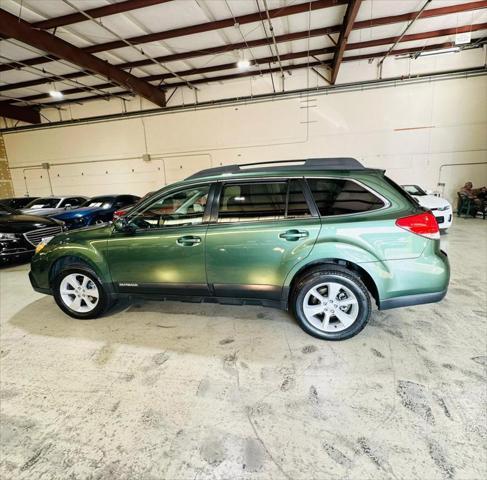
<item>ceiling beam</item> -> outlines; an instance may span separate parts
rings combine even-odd
[[[347,8],[340,33],[332,63],[332,70],[330,82],[331,84],[335,84],[348,41],[349,36],[352,30],[356,18],[362,2],[362,0],[351,0]]]
[[[214,21],[201,24],[178,28],[166,31],[138,36],[127,39],[130,43],[137,44],[163,40],[178,37],[185,36],[232,27],[236,24],[240,25],[258,22],[265,20],[266,15],[260,12]],[[290,6],[269,10],[269,18],[278,18],[311,11],[347,4],[348,0],[314,0]],[[90,53],[97,53],[103,51],[124,47],[126,45],[122,42],[118,40],[88,47],[85,49]]]
[[[273,42],[269,37],[237,43],[163,56],[155,57],[156,61],[163,63],[208,55],[212,55],[231,51],[268,45]],[[422,18],[428,18],[444,15],[487,8],[487,0],[484,0],[426,10],[422,14]],[[303,39],[310,37],[324,36],[340,32],[341,25],[309,30],[276,36],[277,43]],[[382,17],[365,21],[354,22],[353,30],[368,28],[381,25],[385,25],[408,21],[413,18],[418,12],[392,16]],[[0,86],[0,91],[23,88],[60,80],[56,77],[25,81],[9,85]],[[152,61],[148,59],[144,59],[137,61],[127,62],[115,65],[121,69],[127,69],[150,65]],[[24,64],[33,65],[43,63],[50,60],[43,57],[25,60]],[[22,68],[22,64],[11,63],[0,65],[0,72],[16,68]],[[91,75],[87,72],[74,72],[63,76],[67,78],[78,78]]]
[[[0,102],[0,117],[2,117],[20,121],[33,124],[37,124],[41,122],[40,118],[40,114],[38,110],[29,107],[25,107],[17,106],[2,102]]]
[[[458,27],[454,29],[437,30],[404,36],[401,41],[421,40],[469,31],[487,29],[487,23],[470,26],[469,25]],[[230,62],[230,63],[215,65],[207,67],[190,69],[176,73],[183,77],[214,72],[236,68],[236,62]],[[281,55],[281,60],[283,61],[330,54],[334,53],[336,47],[327,47],[319,49],[291,53]],[[366,48],[392,44],[396,41],[398,37],[389,37],[370,41],[358,42],[347,44],[345,50],[349,51]],[[165,73],[140,77],[144,82],[158,81],[163,81],[172,78],[172,74]],[[343,57],[341,61],[348,62],[352,58],[356,60],[374,58],[379,57],[387,52],[373,53],[352,57]],[[0,91],[12,89],[16,89],[30,86],[31,82],[25,82],[21,83],[9,85],[0,87]],[[404,52],[427,50],[435,49],[434,45],[415,49],[393,50],[391,54],[396,54]],[[255,64],[267,64],[277,62],[277,57],[264,57],[266,58],[255,59]],[[61,90],[64,95],[80,93],[86,90],[86,87],[80,87]],[[49,95],[44,93],[21,97],[26,100],[37,100],[49,98]],[[113,88],[113,84],[109,83],[92,85],[93,88],[102,89]],[[67,74],[62,77],[69,78],[71,74]],[[56,81],[56,77],[51,77],[52,81]],[[173,84],[166,84],[167,87]],[[451,46],[451,42],[446,43]]]
[[[178,72],[181,77],[193,75],[199,75],[237,68],[236,63],[233,62],[225,64],[221,64],[207,67],[190,69]],[[329,54],[334,52],[334,47],[325,48],[295,52],[280,55],[281,62],[300,58]],[[141,77],[145,82],[158,81],[174,78],[172,74],[166,73]],[[254,65],[267,65],[278,61],[278,56],[271,56],[257,59],[251,63]],[[51,98],[48,93],[40,93],[20,98],[25,101],[34,101]],[[66,89],[61,91],[63,95],[68,95],[81,93],[87,90],[85,86]],[[113,88],[113,84],[109,83],[104,83],[91,86],[99,90]],[[260,72],[251,71],[251,75],[260,74]]]
[[[487,29],[487,23],[483,23],[481,24],[467,25],[458,27],[417,33],[401,36],[390,37],[379,39],[360,42],[352,43],[347,46],[346,51],[351,50],[393,44],[400,40],[400,43],[412,41],[423,40],[431,38],[453,35],[459,33],[472,32]]]
[[[429,18],[470,11],[479,10],[487,8],[487,0],[479,0],[470,2],[450,5],[442,7],[428,9],[423,11],[421,14],[421,19]],[[383,17],[368,20],[355,22],[353,29],[373,28],[372,27],[387,25],[391,23],[396,23],[407,22],[414,19],[420,11],[421,10],[393,16]],[[393,19],[393,22],[389,21]]]
[[[56,37],[46,32],[41,31],[34,28],[28,23],[0,8],[0,33],[8,36],[36,48],[47,52],[72,63],[80,67],[101,75],[113,82],[132,91],[144,98],[159,106],[165,106],[165,97],[164,92],[125,71],[121,70],[107,62],[87,53],[63,40]]]
[[[85,13],[94,18],[98,18],[126,12],[172,1],[173,0],[126,0],[118,3],[114,3],[104,6],[86,10]],[[77,12],[74,13],[47,19],[30,24],[34,27],[40,29],[50,29],[86,21],[86,16],[81,13]]]
[[[443,42],[443,43],[414,48],[396,49],[391,52],[392,55],[396,55],[417,54],[423,52],[450,48],[454,46],[454,42]],[[335,48],[329,46],[328,48],[297,52],[281,55],[281,60],[287,60],[310,57],[314,58],[318,55],[323,55],[333,53]],[[200,74],[204,74],[236,68],[235,63],[228,63],[210,67],[196,68],[178,72],[179,75],[186,76]],[[191,83],[208,83],[236,78],[260,75],[260,71],[253,70],[251,71],[194,80]],[[349,62],[382,57],[387,51],[374,52],[375,53],[352,56],[344,56],[341,62]],[[41,93],[34,95],[22,97],[22,100],[29,101],[35,101],[50,98],[48,94]],[[172,75],[167,74],[144,76],[144,80],[158,81],[168,78],[173,78]],[[269,64],[277,62],[276,56],[256,59],[255,63],[260,64]],[[333,60],[318,60],[309,64],[310,68],[318,66],[330,66]],[[73,88],[62,91],[65,96],[69,95],[81,93],[87,88]],[[185,83],[167,83],[165,87],[170,88],[185,86]],[[96,85],[97,89],[113,88],[112,84],[107,83]],[[108,97],[101,95],[82,97],[85,99],[105,99]],[[79,103],[81,99],[67,99],[60,102],[63,103]],[[270,70],[262,70],[262,74],[280,71],[278,67]],[[305,68],[308,64],[297,65],[297,68]],[[286,66],[285,70],[292,70],[294,66]],[[59,102],[52,102],[48,105],[59,104]],[[4,103],[9,103],[9,101],[2,101],[0,105]],[[119,92],[123,94],[128,92]]]
[[[266,14],[259,12],[250,14],[188,26],[155,33],[146,34],[125,39],[134,45],[164,40],[177,37],[185,36],[232,27],[236,24],[240,25],[262,21],[266,19]],[[270,18],[277,18],[347,4],[348,0],[315,0],[289,6],[275,9],[269,11]],[[83,51],[91,54],[118,48],[126,47],[126,43],[120,40],[112,41],[83,48]],[[53,60],[45,57],[31,58],[23,61],[30,65],[35,65],[52,61]],[[19,67],[13,62],[0,66],[0,71],[4,71]],[[243,44],[245,49],[245,41]]]
[[[104,6],[90,9],[84,12],[94,18],[98,18],[126,12],[151,6],[169,2],[174,0],[127,0],[112,4]],[[32,27],[45,30],[73,24],[86,21],[86,16],[81,13],[77,12],[31,23]]]
[[[431,45],[424,47],[407,48],[403,49],[397,49],[391,52],[391,55],[396,55],[417,54],[426,51],[438,50],[450,48],[454,46],[453,42],[443,42],[445,43]],[[191,81],[195,84],[218,82],[240,78],[256,76],[260,76],[261,71],[250,71],[233,74],[212,77]],[[49,103],[48,106],[57,107],[64,104],[75,103],[79,104],[90,101],[99,100],[109,100],[105,95],[93,95],[80,98],[63,100]],[[289,71],[317,67],[331,64],[331,60],[326,61],[320,61],[291,65],[283,67],[284,71]],[[342,62],[349,62],[363,60],[371,58],[382,57],[387,51],[381,51],[373,54],[350,56],[345,56]],[[262,74],[274,73],[280,71],[280,67],[276,67],[268,69],[262,69]],[[185,83],[171,83],[166,86],[171,89],[185,86]],[[127,91],[117,92],[118,96],[131,93]]]

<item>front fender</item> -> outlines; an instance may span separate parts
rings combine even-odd
[[[110,272],[105,257],[103,248],[106,244],[106,239],[104,240],[94,240],[82,243],[72,243],[66,244],[60,243],[49,248],[49,245],[38,254],[33,257],[31,261],[31,272],[38,286],[46,289],[50,288],[50,275],[53,267],[59,259],[70,257],[74,264],[77,258],[81,263],[85,263],[101,278],[104,283],[111,283],[111,279]]]

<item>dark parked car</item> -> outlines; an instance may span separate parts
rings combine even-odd
[[[43,238],[48,238],[62,232],[64,228],[62,222],[53,219],[29,215],[25,215],[20,212],[0,203],[0,261],[2,264],[13,260],[25,260],[31,257],[34,253],[36,246],[40,243]]]
[[[102,224],[111,221],[115,211],[137,203],[140,197],[132,195],[105,195],[94,197],[87,201],[78,208],[65,211],[61,213],[52,216],[52,217],[65,222],[68,229],[73,229],[98,224]]]
[[[40,197],[29,196],[25,196],[23,197],[18,197],[4,198],[0,199],[1,204],[11,208],[19,210],[25,208],[30,203]]]

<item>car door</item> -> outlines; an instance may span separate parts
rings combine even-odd
[[[286,275],[295,264],[308,256],[320,231],[320,220],[313,202],[310,201],[303,179],[261,180],[260,181],[228,182],[221,184],[219,192],[215,194],[216,211],[212,216],[212,222],[208,228],[206,240],[207,273],[208,281],[216,296],[279,300]]]
[[[154,197],[148,204],[142,204],[127,216],[127,221],[134,229],[134,233],[124,233],[114,230],[107,244],[107,257],[113,281],[118,291],[128,293],[154,293],[163,295],[198,296],[209,294],[205,268],[205,239],[210,206],[207,202],[211,184],[189,186]]]

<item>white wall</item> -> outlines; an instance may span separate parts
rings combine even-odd
[[[487,76],[439,81],[429,83],[400,85],[396,87],[325,95],[312,95],[254,103],[241,104],[76,125],[8,133],[4,135],[16,195],[24,195],[27,186],[30,194],[50,194],[48,172],[39,168],[28,170],[19,167],[33,167],[47,161],[51,166],[49,173],[54,194],[68,193],[92,195],[104,193],[129,192],[142,194],[185,176],[199,169],[223,164],[312,157],[339,156],[354,156],[369,166],[386,168],[390,176],[400,183],[417,183],[429,189],[437,189],[438,180],[446,183],[445,194],[451,199],[465,180],[472,180],[475,185],[487,184],[487,165],[462,165],[440,169],[441,165],[487,162]],[[152,160],[148,163],[141,160],[144,153],[151,153]]]

